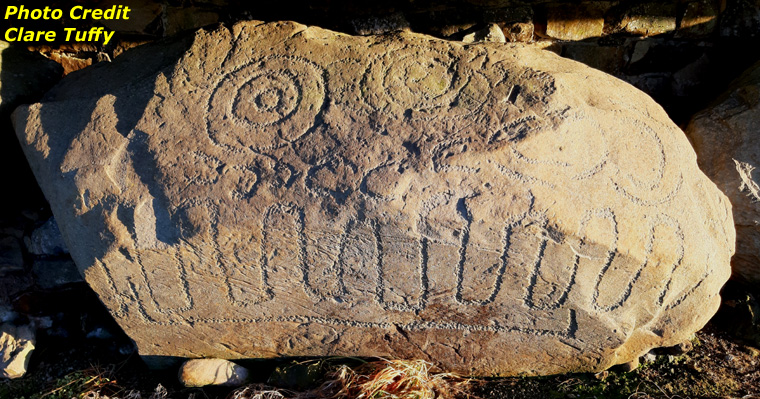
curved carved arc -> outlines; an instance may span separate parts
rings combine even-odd
[[[254,152],[239,154],[224,150],[219,153],[212,154],[201,148],[186,154],[182,155],[183,160],[180,165],[183,172],[179,182],[180,186],[175,190],[177,196],[181,198],[179,208],[190,206],[202,206],[206,208],[213,208],[217,198],[224,197],[230,201],[221,201],[218,206],[222,209],[231,204],[236,207],[239,203],[253,199],[263,187],[270,186],[279,187],[283,185],[292,184],[292,167],[288,164],[265,154]],[[283,176],[282,170],[287,171]]]
[[[348,301],[348,292],[345,286],[344,279],[345,272],[342,258],[349,244],[348,239],[349,232],[353,230],[355,221],[351,220],[344,226],[338,226],[338,233],[334,229],[304,230],[301,236],[305,246],[303,253],[304,259],[302,263],[303,267],[303,278],[307,293],[318,300],[331,300],[340,303]]]
[[[177,244],[169,245],[160,239],[166,227],[166,220],[158,220],[155,214],[155,207],[161,204],[149,200],[136,205],[119,202],[107,216],[106,227],[117,240],[110,251],[101,259],[96,261],[102,268],[108,286],[118,300],[118,311],[113,311],[116,317],[125,317],[131,314],[141,314],[146,322],[154,321],[153,315],[160,319],[190,310],[193,306],[193,300],[188,290],[187,269]],[[140,310],[125,312],[128,302]]]
[[[339,252],[331,255],[324,252],[325,248],[318,248],[314,246],[323,245],[330,249],[334,243],[324,241],[325,237],[313,237],[309,240],[305,226],[305,216],[302,208],[292,203],[278,203],[269,207],[264,217],[261,255],[262,277],[269,299],[273,297],[275,291],[289,291],[293,281],[293,274],[301,275],[300,284],[307,295],[317,301],[330,300],[340,303],[348,301],[348,292],[343,281],[345,272],[341,259],[348,245],[347,238],[353,227],[353,222],[349,224],[339,238],[337,245]],[[329,269],[331,279],[336,287],[326,288],[323,281],[316,281],[315,272],[325,268]],[[319,256],[327,255],[322,259],[314,259],[314,255]],[[321,277],[328,277],[322,273]]]
[[[428,292],[427,261],[428,241],[426,237],[421,236],[416,238],[409,237],[399,230],[389,226],[384,226],[373,220],[373,230],[375,237],[377,259],[376,264],[377,269],[376,298],[383,308],[390,310],[410,312],[416,312],[425,308]],[[415,276],[411,277],[409,268],[416,266],[413,272]]]
[[[262,234],[262,248],[261,255],[262,275],[270,296],[275,296],[278,292],[289,293],[293,291],[294,276],[300,276],[300,285],[309,296],[319,298],[319,294],[309,285],[309,271],[306,264],[306,245],[304,237],[304,213],[302,208],[292,203],[277,203],[270,206],[265,213]]]
[[[102,298],[109,307],[111,314],[118,319],[137,318],[141,322],[145,324],[164,325],[177,324],[181,322],[180,312],[188,310],[193,306],[192,298],[189,298],[189,303],[183,307],[161,308],[155,295],[154,290],[155,286],[150,286],[150,281],[146,279],[145,270],[138,257],[136,251],[121,248],[101,260],[95,259],[95,265],[102,272],[102,276],[109,294]],[[99,291],[100,296],[105,294]],[[160,300],[166,299],[165,295]],[[176,291],[170,290],[173,294]]]
[[[681,264],[684,256],[683,235],[680,225],[672,218],[661,213],[651,222],[645,241],[645,258],[640,265],[632,274],[626,285],[622,287],[615,285],[605,287],[605,281],[617,281],[611,274],[615,271],[612,267],[615,256],[611,255],[609,260],[596,280],[593,298],[593,304],[596,310],[607,312],[613,311],[621,307],[629,300],[636,285],[642,278],[656,287],[662,284],[663,287],[658,296],[656,306],[662,306],[667,293],[670,289],[674,274]],[[660,226],[666,227],[672,230],[677,246],[673,252],[674,256],[672,262],[662,265],[658,259],[653,258],[655,246],[660,242],[666,241],[666,237],[658,237]],[[618,298],[605,304],[600,304],[599,296],[602,291],[609,292],[622,292]],[[624,266],[619,269],[622,273],[631,274],[631,270]],[[666,278],[668,282],[662,283]]]
[[[583,180],[593,177],[604,169],[609,160],[609,150],[605,131],[597,122],[581,113],[574,115],[568,115],[560,126],[556,128],[549,124],[537,122],[535,114],[519,118],[504,127],[509,131],[505,135],[511,138],[509,149],[513,159],[530,168],[537,168],[543,171],[548,170],[552,171],[550,175],[563,175],[575,180]],[[525,133],[519,133],[521,128]]]
[[[125,284],[126,281],[113,274],[111,267],[107,266],[105,262],[95,258],[95,264],[96,270],[102,272],[102,278],[109,293],[104,299],[102,294],[100,299],[107,304],[111,314],[117,319],[122,319],[126,317],[129,312],[127,301],[124,299],[129,297],[128,293],[129,291]],[[134,302],[137,298],[131,298],[130,302]],[[119,268],[122,270],[126,270],[126,268]]]
[[[145,283],[146,290],[153,306],[151,310],[164,315],[169,315],[186,312],[194,308],[194,302],[190,292],[185,263],[185,257],[180,254],[179,246],[176,245],[162,250],[137,250],[133,252],[136,261],[139,265],[140,274]]]
[[[462,198],[457,206],[460,215],[463,220],[462,228],[460,233],[459,256],[456,273],[457,279],[455,298],[457,303],[473,306],[483,306],[493,303],[501,290],[505,273],[509,265],[509,257],[508,253],[511,246],[514,229],[522,223],[524,219],[530,217],[530,213],[512,217],[507,220],[501,233],[501,251],[493,256],[493,260],[486,255],[485,259],[478,260],[485,261],[486,265],[472,265],[470,274],[465,272],[468,264],[472,257],[471,253],[478,249],[470,242],[473,225],[473,217]],[[473,280],[485,278],[482,277],[497,265],[495,272],[490,272],[491,276],[485,277],[489,279],[491,283],[489,289],[481,293],[481,299],[472,299],[472,294],[467,293],[471,298],[465,298],[465,287],[474,285]],[[490,261],[494,262],[491,267],[483,269]],[[533,215],[537,220],[542,218],[538,215]]]
[[[598,304],[599,298],[598,291],[601,278],[610,268],[617,252],[619,238],[618,223],[614,212],[607,207],[587,210],[580,222],[578,232],[566,240],[576,257],[573,273],[577,273],[575,281],[584,286],[582,289],[583,293],[588,292],[591,297],[587,299],[595,309],[600,309]],[[569,296],[569,290],[562,295]]]
[[[638,119],[630,118],[622,118],[620,126],[632,126],[639,135],[635,136],[629,132],[618,134],[618,142],[610,154],[610,164],[615,168],[610,177],[616,192],[629,200],[633,203],[642,206],[655,206],[670,202],[678,193],[683,183],[683,175],[680,171],[679,165],[668,159],[665,146],[659,133],[646,123]],[[630,149],[654,149],[654,154],[650,151],[644,154],[630,154]],[[651,176],[647,179],[644,172],[648,172]],[[631,144],[627,146],[625,140],[629,140]],[[655,165],[650,170],[649,165]]]
[[[380,272],[377,262],[378,256],[376,252],[377,246],[374,224],[366,221],[351,220],[347,225],[345,235],[341,243],[341,247],[337,261],[337,267],[339,272],[338,281],[342,296],[335,299],[339,302],[346,303],[358,303],[360,299],[369,298],[377,302],[377,284]]]
[[[432,156],[430,158],[433,171],[437,173],[461,173],[473,175],[480,172],[480,167],[471,167],[467,156],[473,153],[468,153],[468,149],[472,147],[472,138],[468,137],[460,138],[445,140],[434,145],[431,151]],[[486,159],[490,163],[490,159]]]
[[[207,187],[204,191],[211,193],[212,189],[218,194],[226,194],[227,202],[204,197],[197,197],[182,206],[193,205],[205,209],[203,218],[211,236],[211,241],[194,249],[188,246],[184,251],[186,260],[178,260],[183,263],[188,263],[191,270],[206,284],[216,285],[223,289],[224,295],[218,300],[225,300],[234,306],[246,308],[272,299],[273,293],[267,279],[266,260],[265,254],[270,244],[267,240],[268,225],[271,221],[271,212],[264,212],[263,220],[257,226],[225,226],[220,219],[220,214],[226,211],[225,207],[246,202],[255,195],[260,185],[261,170],[263,161],[257,157],[239,165],[231,154],[229,160],[220,156],[212,156],[199,151],[192,154],[211,168],[206,175],[214,177],[201,182]]]
[[[450,106],[450,112],[452,117],[466,117],[467,115],[474,114],[483,108],[489,100],[489,96],[492,94],[493,86],[486,76],[482,72],[472,69],[471,65],[466,65],[462,70],[464,75],[466,76],[466,80],[462,87],[454,98]]]
[[[267,283],[266,271],[257,258],[257,242],[249,236],[247,242],[234,227],[230,229],[222,225],[219,219],[220,205],[216,202],[209,205],[211,216],[209,221],[212,239],[210,260],[214,263],[205,267],[199,265],[196,271],[205,270],[205,284],[215,284],[211,281],[216,281],[223,285],[226,300],[234,306],[244,308],[261,303],[272,298],[272,294]],[[198,262],[208,262],[208,258],[201,253],[198,258]]]
[[[543,310],[556,310],[566,303],[569,293],[575,284],[580,258],[566,241],[560,232],[554,230],[549,226],[546,217],[540,214],[527,214],[523,219],[513,222],[510,228],[510,240],[518,238],[526,222],[539,224],[542,233],[538,243],[535,257],[528,276],[529,284],[526,289],[524,303],[528,308]],[[568,259],[568,263],[563,265],[561,259]]]
[[[652,235],[652,247],[654,247],[655,242],[662,241],[657,239],[655,230],[658,225],[666,226],[673,229],[673,237],[675,237],[678,244],[677,248],[675,252],[675,257],[670,268],[668,279],[659,295],[657,305],[663,306],[667,295],[672,289],[672,284],[677,271],[681,268],[685,254],[685,248],[684,244],[685,240],[685,236],[680,224],[673,218],[664,214],[660,214],[653,228]],[[709,263],[709,254],[707,260]]]

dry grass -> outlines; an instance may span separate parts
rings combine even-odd
[[[333,379],[322,386],[328,391],[333,390],[338,391],[331,397],[343,399],[370,399],[379,398],[402,399],[419,399],[452,398],[459,394],[464,394],[469,381],[457,375],[450,373],[436,373],[431,364],[422,360],[384,360],[375,362],[366,363],[353,370],[345,366],[340,367],[333,375]]]
[[[229,399],[284,399],[295,396],[295,393],[285,390],[277,389],[264,384],[253,384],[237,390],[228,396]]]
[[[246,387],[233,393],[229,399],[380,399],[452,399],[456,397],[469,397],[466,390],[471,381],[455,374],[437,372],[430,363],[420,360],[382,360],[365,363],[353,369],[343,365],[328,375],[328,380],[318,388],[307,392],[296,393],[260,385]]]
[[[113,396],[117,395],[123,391],[123,388],[117,384],[113,377],[113,367],[101,368],[96,366],[89,369],[71,373],[55,381],[54,386],[39,395],[39,399],[54,399],[87,398]]]

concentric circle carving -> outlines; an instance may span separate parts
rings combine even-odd
[[[229,148],[247,148],[254,149],[265,148],[296,140],[303,135],[313,126],[325,100],[325,82],[323,69],[314,63],[293,57],[271,56],[236,69],[222,78],[211,96],[207,112],[208,135],[215,144]]]

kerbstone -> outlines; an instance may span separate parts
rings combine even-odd
[[[739,280],[756,286],[760,281],[760,196],[760,181],[756,170],[760,164],[760,147],[758,143],[758,124],[760,124],[760,62],[751,67],[708,107],[694,116],[685,130],[697,153],[700,167],[730,199],[736,230],[736,254],[732,260],[734,276]]]
[[[694,153],[684,135],[649,97],[618,79],[548,52],[503,44],[464,45],[409,33],[378,37],[354,37],[300,24],[250,22],[198,32],[194,37],[133,50],[113,62],[67,78],[41,102],[15,112],[16,130],[78,267],[144,356],[237,358],[291,356],[375,356],[429,359],[445,369],[480,375],[546,374],[601,369],[633,360],[653,347],[677,345],[706,323],[720,303],[718,291],[728,277],[734,230],[727,199],[698,169]]]

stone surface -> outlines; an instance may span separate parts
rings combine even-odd
[[[187,387],[220,386],[241,386],[246,382],[249,373],[247,369],[227,360],[221,359],[193,359],[182,364],[179,371],[179,379],[182,384]]]
[[[528,42],[532,41],[534,32],[533,17],[534,16],[532,8],[527,6],[511,5],[505,8],[487,9],[483,11],[483,21],[490,24],[495,23],[501,28],[506,40],[510,42]]]
[[[220,17],[217,11],[211,8],[197,7],[191,7],[182,6],[178,7],[167,7],[162,17],[162,22],[164,26],[164,35],[169,36],[185,31],[217,23]]]
[[[358,18],[351,21],[355,33],[359,35],[376,35],[383,34],[410,29],[409,23],[406,19],[403,13],[392,13],[394,14],[376,17]]]
[[[711,0],[700,0],[687,3],[684,10],[678,29],[675,35],[677,37],[697,38],[706,36],[711,34],[716,30],[718,19],[718,10],[716,9],[715,2]]]
[[[62,75],[61,67],[54,62],[46,59],[42,56],[19,48],[13,47],[5,41],[0,41],[0,118],[6,119],[17,105],[29,101],[36,101],[42,94],[59,80]]]
[[[726,9],[722,12],[719,25],[720,36],[742,38],[760,37],[760,0],[735,0],[726,2]]]
[[[83,69],[93,64],[93,60],[88,58],[81,58],[64,53],[55,52],[50,54],[50,59],[61,65],[64,75]]]
[[[251,22],[205,31],[179,41],[138,47],[111,62],[65,78],[41,103],[19,108],[14,114],[17,133],[79,269],[147,359],[163,359],[173,356],[231,358],[287,356],[380,356],[428,359],[449,370],[481,375],[543,374],[602,369],[634,359],[652,347],[676,345],[705,324],[719,304],[718,291],[729,275],[734,233],[728,201],[700,171],[686,137],[651,99],[628,84],[576,62],[530,47],[491,43],[464,45],[409,33],[378,37],[354,37],[296,24]]]
[[[21,241],[13,236],[0,236],[0,276],[11,272],[24,271],[24,262]]]
[[[676,5],[673,3],[644,3],[634,5],[626,12],[621,25],[624,31],[631,34],[645,36],[652,36],[672,32],[676,30]]]
[[[35,335],[33,329],[29,326],[17,326],[7,323],[0,325],[0,378],[13,379],[22,377],[26,372],[31,354],[35,347]]]
[[[677,71],[673,75],[673,80],[672,93],[678,96],[699,95],[700,84],[711,79],[711,74],[716,72],[711,67],[711,61],[707,55],[702,55],[701,57]]]
[[[2,152],[0,159],[0,169],[6,171],[0,178],[0,185],[7,187],[0,199],[0,215],[17,215],[20,209],[40,202],[41,194],[35,183],[31,172],[25,163],[24,157],[16,139],[12,137],[11,131],[10,114],[19,104],[36,102],[42,97],[43,93],[55,84],[62,77],[62,68],[56,63],[47,59],[41,55],[27,51],[22,47],[10,45],[6,42],[0,40],[0,148]],[[6,256],[0,253],[0,260]],[[0,235],[0,241],[4,240]]]
[[[71,259],[36,259],[32,266],[32,270],[35,276],[35,282],[40,288],[47,289],[52,289],[65,285],[84,281],[75,264]]]
[[[478,31],[465,35],[462,41],[464,43],[492,42],[497,43],[505,43],[506,39],[502,30],[497,24],[489,24],[487,27]]]
[[[760,197],[760,181],[756,169],[760,164],[760,140],[758,140],[758,124],[760,124],[760,63],[757,63],[732,84],[730,89],[706,109],[694,116],[687,128],[686,132],[697,151],[700,168],[707,174],[728,197],[732,204],[733,217],[736,224],[736,253],[732,260],[733,272],[736,277],[753,284],[760,283]]]
[[[39,227],[35,229],[29,237],[25,238],[26,247],[29,253],[36,255],[45,255],[52,256],[65,254],[69,253],[54,217],[52,217]]]
[[[620,73],[623,66],[626,48],[622,46],[600,46],[596,43],[574,42],[569,43],[564,43],[561,55],[566,58],[581,62],[591,67],[613,75]]]
[[[506,23],[501,25],[503,32],[507,41],[512,42],[529,42],[533,40],[534,29],[534,25],[529,22],[527,23],[516,22],[512,23]]]
[[[604,27],[604,13],[609,6],[609,3],[603,2],[590,2],[592,3],[568,4],[562,4],[549,7],[547,13],[547,18],[546,33],[548,37],[564,40],[581,40],[589,38],[602,36]]]

